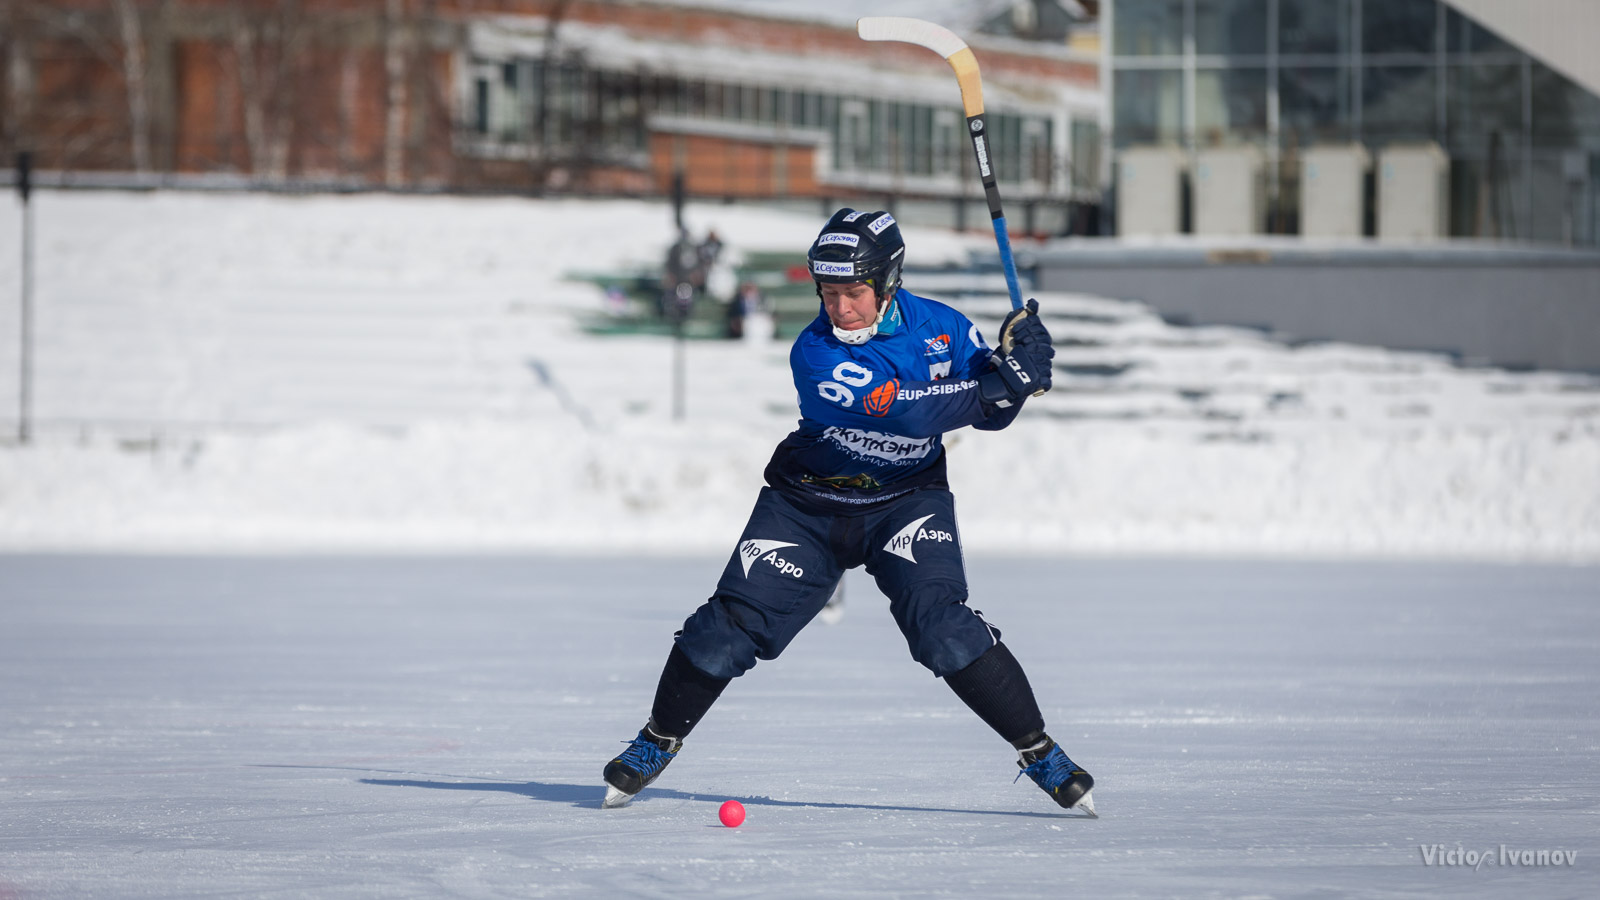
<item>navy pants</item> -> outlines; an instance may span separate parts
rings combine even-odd
[[[771,487],[764,487],[714,595],[687,619],[676,641],[694,667],[717,678],[733,678],[752,668],[758,659],[775,659],[825,605],[846,569],[864,565],[890,603],[890,612],[908,642],[912,657],[940,678],[962,670],[998,642],[1000,633],[967,606],[967,585],[952,496],[947,490],[919,490],[867,512],[853,515],[818,514],[802,508]]]

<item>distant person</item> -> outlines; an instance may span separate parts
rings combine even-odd
[[[680,230],[677,240],[669,247],[663,269],[662,287],[658,309],[661,316],[669,319],[686,317],[698,289],[704,282],[703,272],[699,271],[699,251],[686,230]]]
[[[840,209],[827,223],[808,251],[808,265],[822,309],[795,342],[789,357],[802,420],[772,455],[752,515],[711,597],[688,618],[674,640],[657,686],[649,719],[624,751],[604,766],[605,807],[624,805],[658,777],[729,683],[763,659],[774,659],[827,604],[846,569],[864,565],[884,594],[914,659],[948,684],[957,696],[1017,751],[1019,767],[1060,806],[1094,811],[1089,793],[1095,782],[1052,741],[1025,673],[995,628],[967,605],[968,589],[952,495],[947,482],[942,434],[965,426],[994,432],[1010,425],[1030,395],[1051,388],[1052,341],[1032,301],[1003,320],[1001,351],[990,352],[977,329],[963,314],[900,287],[906,246],[891,214]],[[888,775],[914,763],[915,754],[899,752]],[[1026,491],[1026,486],[1000,483],[997,489]]]
[[[605,311],[608,315],[614,317],[624,317],[628,312],[628,299],[622,287],[617,285],[610,285],[605,289],[604,300]]]
[[[766,298],[757,285],[749,281],[741,283],[738,291],[728,305],[728,337],[737,340],[752,336],[748,329],[752,325],[760,326],[762,318],[768,319],[768,327],[770,327]]]
[[[723,244],[716,230],[710,228],[705,239],[696,247],[702,269],[709,270],[719,259],[723,248]]]

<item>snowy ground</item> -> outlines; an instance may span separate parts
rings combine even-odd
[[[1471,564],[988,560],[973,563],[974,598],[1028,667],[1054,734],[1097,776],[1098,822],[1063,814],[1026,781],[1014,785],[1010,751],[911,660],[871,586],[853,579],[844,622],[806,630],[786,654],[733,685],[659,783],[624,811],[598,810],[600,766],[641,723],[672,631],[714,581],[722,559],[577,561],[530,557],[401,559],[16,556],[0,558],[0,897],[841,897],[1243,896],[1274,897],[1592,897],[1600,851],[1600,587],[1589,568]],[[1573,866],[1502,864],[1499,848],[1576,852]],[[1423,846],[1494,852],[1476,868],[1424,864]],[[737,831],[719,827],[715,810],[726,797],[743,800],[750,817]]]
[[[669,211],[659,203],[367,196],[307,197],[40,191],[35,198],[38,249],[35,444],[0,446],[0,546],[11,550],[233,552],[458,550],[723,553],[742,525],[767,456],[796,418],[785,347],[696,342],[688,353],[688,420],[671,420],[671,342],[647,337],[595,338],[578,323],[602,307],[597,289],[564,275],[655,262],[671,236]],[[1061,345],[1055,389],[1003,434],[953,434],[950,459],[970,548],[992,552],[1600,561],[1600,377],[1459,369],[1439,357],[1341,345],[1294,347],[1244,329],[1171,327],[1138,303],[1054,294],[1040,299]],[[734,251],[804,248],[818,227],[817,216],[699,204],[687,216],[696,236],[716,226]],[[0,253],[0,416],[9,424],[17,409],[16,253]],[[927,266],[990,247],[993,240],[908,226],[912,262]],[[978,297],[958,304],[992,334],[1005,301]],[[15,198],[0,198],[0,248],[19,242]]]

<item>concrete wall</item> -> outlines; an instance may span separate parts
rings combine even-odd
[[[1262,327],[1289,339],[1339,341],[1455,354],[1464,362],[1509,367],[1600,371],[1600,252],[1454,243],[1411,247],[1382,247],[1366,242],[1337,247],[1309,247],[1271,241],[1222,247],[1192,244],[1136,247],[1087,241],[1065,241],[1035,253],[1037,286],[1040,291],[1071,291],[1146,301],[1166,318],[1194,323]]]

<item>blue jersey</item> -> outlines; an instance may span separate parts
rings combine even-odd
[[[802,417],[797,428],[778,447],[765,473],[768,483],[790,495],[834,511],[862,509],[925,486],[946,487],[942,434],[968,425],[987,430],[1003,428],[1013,420],[1021,405],[1001,410],[981,402],[976,379],[988,367],[990,352],[976,326],[955,309],[900,289],[873,338],[858,346],[837,340],[825,311],[796,339],[789,357]]]

